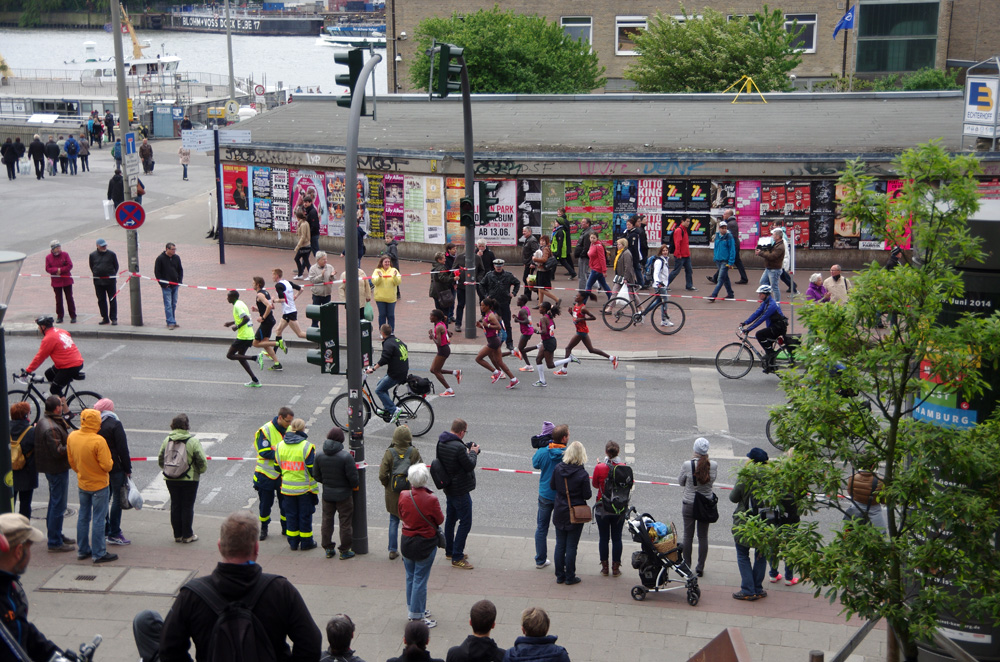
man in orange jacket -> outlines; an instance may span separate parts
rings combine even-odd
[[[45,378],[51,382],[50,392],[55,395],[62,396],[64,388],[79,375],[83,367],[83,359],[69,332],[63,329],[55,328],[53,318],[48,315],[42,315],[35,320],[39,330],[43,336],[38,352],[24,372],[33,373],[46,359],[51,357],[53,365],[44,372]]]
[[[105,528],[109,504],[109,474],[113,466],[113,459],[107,443],[99,433],[101,422],[100,412],[94,409],[84,409],[80,418],[80,429],[70,433],[67,443],[67,454],[70,465],[78,477],[80,507],[77,528],[78,560],[84,560],[90,555],[95,563],[104,563],[117,560],[119,556],[106,552]]]

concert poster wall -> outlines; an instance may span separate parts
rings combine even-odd
[[[613,238],[623,237],[627,230],[626,224],[628,219],[638,211],[639,185],[639,180],[616,180],[614,188],[613,227]]]
[[[537,237],[541,235],[542,227],[542,188],[541,180],[533,179],[523,179],[517,181],[517,221],[515,230],[519,242],[522,235],[522,228],[526,226],[530,228],[533,235]]]
[[[710,226],[710,216],[706,213],[698,214],[690,213],[684,215],[692,220],[689,229],[689,246],[707,246],[709,243],[708,230]]]
[[[465,234],[464,229],[460,224],[460,201],[465,191],[465,179],[460,177],[446,177],[445,182],[445,210],[446,232],[446,242],[465,246]]]
[[[290,230],[293,232],[297,231],[297,225],[293,210],[302,206],[302,202],[306,194],[312,195],[313,203],[317,210],[320,222],[320,236],[328,235],[328,211],[327,196],[322,194],[326,189],[326,180],[325,173],[311,170],[289,170],[291,189],[291,197]],[[330,172],[331,177],[335,174]]]
[[[512,246],[517,244],[516,225],[516,214],[517,184],[516,180],[499,180],[500,185],[495,194],[498,201],[493,207],[493,211],[498,213],[497,219],[484,226],[477,224],[481,210],[478,185],[475,190],[475,203],[477,223],[475,230],[475,239],[484,239],[488,245],[503,246]]]
[[[380,173],[367,173],[361,176],[365,177],[367,185],[367,202],[365,206],[368,212],[369,222],[368,237],[382,239],[386,236],[384,232],[384,175]]]
[[[763,218],[769,217],[784,215],[785,195],[786,191],[785,182],[761,182],[759,214]]]
[[[671,179],[663,180],[663,190],[662,207],[663,211],[679,211],[685,209],[685,191],[687,187],[687,180]]]
[[[875,228],[867,223],[856,222],[858,237],[857,248],[864,250],[880,250],[884,248],[885,243],[882,237],[884,233],[885,228]],[[875,193],[885,195],[887,190],[886,182],[874,182],[865,188],[866,190]]]
[[[820,212],[814,212],[810,215],[809,224],[809,248],[812,250],[829,250],[833,248],[835,214],[831,211],[824,211]]]
[[[565,182],[565,205],[573,233],[572,237],[575,242],[579,229],[577,223],[583,218],[588,218],[591,222],[592,229],[605,239],[610,239],[614,214],[615,195],[614,182],[610,180],[585,180],[578,182]]]
[[[346,213],[346,173],[342,171],[331,171],[325,173],[326,197],[329,223],[328,221],[327,232],[329,236],[344,236],[344,232]]]
[[[659,247],[662,243],[663,231],[662,214],[662,201],[663,181],[659,179],[644,179],[638,181],[638,193],[637,212],[645,215],[647,219],[645,227],[648,245],[652,247]]]
[[[836,183],[832,180],[824,180],[826,181],[812,182],[811,187],[811,212],[823,214],[833,214],[836,210],[837,199],[836,196]]]
[[[247,168],[251,183],[251,207],[254,219],[254,227],[259,230],[268,230],[285,231],[289,230],[288,173],[286,169],[255,166]]]
[[[796,183],[789,183],[786,188],[785,205],[784,212],[786,216],[799,217],[807,217],[811,210],[811,184],[807,182],[798,182]]]
[[[750,216],[738,215],[737,220],[739,231],[739,245],[740,249],[755,249],[760,235],[760,219],[755,216]]]
[[[424,241],[427,243],[442,244],[446,243],[446,233],[444,207],[444,185],[442,177],[424,177],[424,208],[425,230]]]
[[[736,182],[736,212],[738,216],[743,216],[760,217],[761,190],[761,185],[760,181],[744,180]]]
[[[406,240],[404,224],[404,177],[400,174],[384,174],[383,179],[384,198],[383,203],[383,237],[389,237],[397,240]]]
[[[715,210],[720,210],[731,209],[735,209],[736,205],[736,181],[711,181],[711,208]]]
[[[555,222],[558,211],[566,206],[565,192],[566,182],[560,181],[545,180],[541,182],[542,200],[542,223],[541,231],[537,236],[544,234],[551,235],[552,227]]]
[[[710,180],[691,180],[686,182],[684,196],[686,209],[693,211],[709,211],[711,208],[711,184]]]

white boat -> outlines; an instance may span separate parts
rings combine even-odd
[[[319,35],[320,40],[324,43],[336,46],[385,49],[387,44],[385,29],[385,25],[340,25],[326,27]]]

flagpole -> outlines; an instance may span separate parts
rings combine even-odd
[[[843,47],[842,70],[842,78],[846,77],[847,51],[848,46],[849,34],[847,30],[844,30],[845,34],[845,38]]]

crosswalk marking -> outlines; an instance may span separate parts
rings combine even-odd
[[[728,419],[719,381],[720,377],[714,368],[693,366],[689,368],[690,372],[698,431],[702,433],[715,432],[729,432]]]
[[[145,508],[164,510],[169,500],[169,494],[163,474],[159,472],[147,486],[141,490]],[[220,443],[228,437],[228,433],[216,433],[198,432],[193,435],[198,438],[206,455],[210,455],[209,451],[216,443]],[[215,497],[210,495],[213,500]]]

